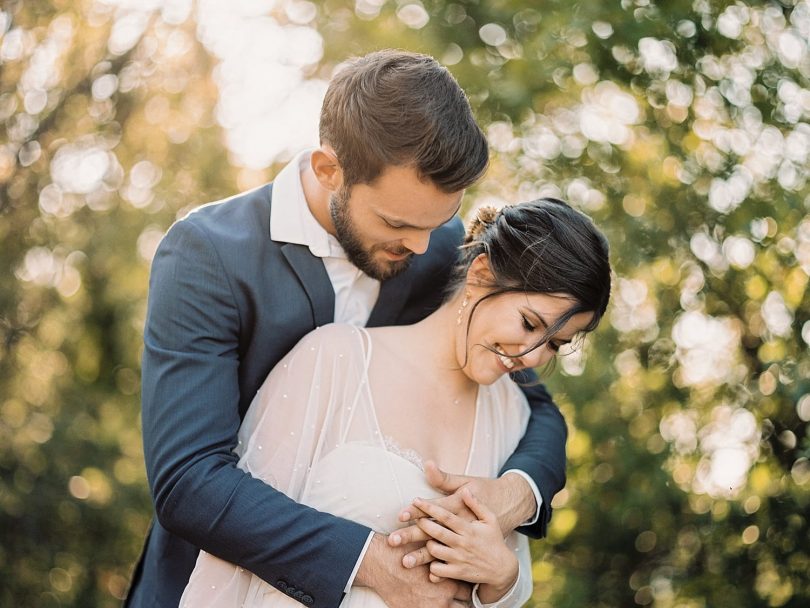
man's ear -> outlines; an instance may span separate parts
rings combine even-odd
[[[494,281],[494,276],[490,269],[488,257],[485,253],[480,253],[473,261],[468,269],[466,279],[467,284],[471,286],[490,287]]]
[[[324,144],[312,152],[310,161],[313,172],[321,187],[332,192],[337,192],[341,187],[343,183],[343,173],[333,149],[328,144]]]

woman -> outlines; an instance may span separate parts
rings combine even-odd
[[[470,229],[457,272],[457,287],[440,309],[416,325],[368,329],[332,324],[310,333],[274,368],[256,396],[240,428],[239,466],[297,501],[362,523],[386,535],[402,526],[396,515],[416,496],[429,499],[437,494],[426,482],[421,464],[429,459],[445,470],[493,478],[521,439],[530,413],[524,397],[508,373],[548,364],[561,346],[596,328],[607,306],[611,284],[607,241],[588,218],[556,199],[543,199],[498,210],[482,209]],[[504,539],[495,519],[472,495],[464,498],[479,521],[462,524],[449,513],[416,501],[432,518],[419,524],[435,540],[427,545],[434,558],[431,574],[474,582],[473,605],[521,606],[532,593],[531,566],[527,538],[515,533]],[[300,607],[299,603],[245,570],[202,552],[181,601],[181,606]],[[382,608],[385,603],[370,589],[354,587],[341,604],[353,608]]]

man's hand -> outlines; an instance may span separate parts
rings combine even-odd
[[[424,466],[428,484],[448,495],[431,501],[467,521],[476,521],[476,516],[467,506],[460,492],[462,488],[466,488],[495,515],[504,537],[528,520],[536,513],[537,507],[533,492],[526,481],[520,475],[509,474],[497,479],[493,479],[450,474],[443,471],[432,461],[427,461]],[[430,537],[415,524],[392,533],[388,538],[388,544],[393,547],[399,547],[413,543],[425,543]],[[434,559],[424,546],[405,554],[402,564],[408,569],[426,564]],[[425,512],[414,505],[410,505],[401,512],[399,517],[400,521],[414,521],[428,516]]]
[[[435,583],[429,580],[429,570],[425,565],[408,569],[402,567],[403,556],[409,550],[413,550],[415,545],[390,548],[381,535],[375,534],[363,559],[354,582],[355,586],[369,587],[378,594],[389,608],[466,608],[470,605],[471,585],[450,579]]]

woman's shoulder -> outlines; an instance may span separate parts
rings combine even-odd
[[[366,369],[367,349],[364,329],[349,325],[333,323],[318,327],[303,336],[299,341],[274,367],[268,379],[274,378],[278,381],[288,382],[291,375],[299,381],[316,373],[324,380],[334,377],[355,377]]]
[[[316,336],[320,339],[333,339],[348,338],[357,339],[368,330],[364,328],[346,323],[333,322],[318,327],[308,334],[310,336]]]
[[[346,356],[358,352],[364,352],[367,339],[367,333],[365,328],[343,323],[330,323],[316,328],[304,336],[292,351],[317,352],[322,354]]]

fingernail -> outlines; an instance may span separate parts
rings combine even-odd
[[[410,568],[414,566],[415,564],[415,558],[411,556],[407,556],[403,558],[403,563],[405,567]]]
[[[394,546],[398,545],[401,541],[401,539],[399,535],[393,534],[390,538],[391,541]]]
[[[400,521],[405,522],[410,520],[410,513],[406,511],[400,514]]]

